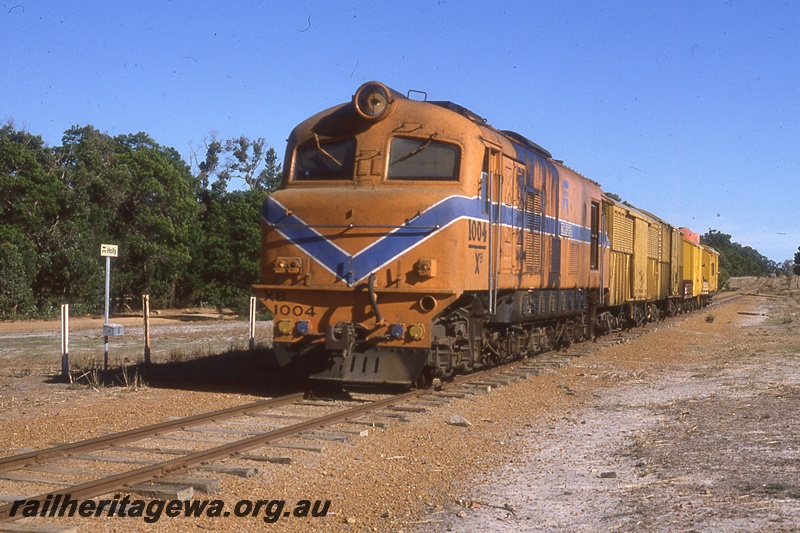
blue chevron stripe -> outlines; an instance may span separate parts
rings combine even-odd
[[[346,261],[349,255],[344,251],[293,214],[287,214],[288,209],[269,196],[262,207],[262,217],[265,222],[274,227],[288,240],[303,250],[311,257],[333,274],[337,274],[337,265]]]
[[[359,282],[452,224],[463,219],[471,219],[488,222],[489,215],[483,212],[484,201],[477,197],[451,196],[431,206],[418,216],[404,225],[391,231],[354,255],[349,254],[293,214],[287,214],[288,209],[271,197],[267,197],[262,210],[262,218],[285,238],[297,246],[327,270],[349,285]],[[549,217],[544,217],[542,233],[553,236],[558,235],[582,242],[590,243],[590,229]],[[501,214],[498,204],[492,204],[495,220],[502,214],[502,226],[524,228],[525,211],[503,204]]]

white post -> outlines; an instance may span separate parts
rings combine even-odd
[[[110,256],[106,256],[105,290],[105,302],[104,325],[109,324],[109,304],[110,282]],[[109,345],[108,336],[104,335],[104,370],[108,371],[108,359]]]
[[[62,353],[61,362],[61,370],[62,376],[69,376],[69,370],[68,358],[69,348],[69,304],[61,304],[61,349]]]
[[[109,348],[108,335],[110,328],[106,328],[109,324],[109,309],[110,287],[110,258],[118,256],[118,246],[110,244],[101,244],[101,250],[100,255],[106,259],[105,288],[105,306],[103,332],[104,334],[104,370],[108,371],[108,354]],[[112,332],[112,335],[116,335],[116,332]]]
[[[143,301],[143,309],[144,331],[145,343],[144,354],[145,364],[149,365],[151,361],[150,325],[150,295],[142,295]]]
[[[256,310],[256,297],[252,296],[250,298],[250,311],[249,315],[250,323],[250,328],[249,349],[253,350],[255,346],[255,332]]]

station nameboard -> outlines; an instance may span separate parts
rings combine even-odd
[[[101,254],[100,252],[101,257],[118,257],[118,245],[108,244],[101,244]]]

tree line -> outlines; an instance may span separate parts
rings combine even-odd
[[[119,244],[120,256],[112,261],[112,296],[116,308],[138,308],[141,294],[149,294],[154,307],[205,306],[245,310],[251,284],[259,279],[260,207],[267,196],[279,184],[281,165],[274,149],[266,146],[263,138],[252,140],[244,136],[223,141],[212,137],[207,144],[204,157],[188,164],[174,148],[161,146],[145,133],[111,136],[90,126],[74,127],[64,133],[61,146],[49,147],[38,137],[9,123],[0,128],[0,319],[50,317],[56,315],[60,303],[70,303],[73,314],[101,314],[103,306],[104,263],[99,254],[101,243]],[[752,249],[731,241],[731,236],[711,229],[701,240],[719,251],[721,282],[732,276],[765,275],[775,272],[776,264]],[[241,180],[246,188],[229,190],[231,180]]]
[[[161,146],[145,133],[111,136],[90,126],[74,127],[64,133],[61,146],[49,147],[40,138],[9,123],[0,128],[0,319],[51,317],[62,303],[70,303],[72,314],[100,314],[104,304],[104,263],[100,256],[100,244],[119,244],[119,258],[112,260],[112,297],[117,309],[140,306],[140,294],[150,294],[152,304],[157,307],[198,306],[245,309],[250,286],[259,277],[260,207],[279,181],[281,165],[274,149],[265,147],[265,140],[243,137],[223,141],[211,138],[203,160],[195,162],[195,172],[174,148]],[[228,183],[239,178],[247,185],[244,190],[228,190]]]
[[[719,264],[719,284],[721,288],[725,287],[729,278],[733,277],[752,276],[760,277],[773,274],[778,270],[779,265],[761,254],[756,250],[748,246],[743,246],[737,242],[733,242],[731,236],[716,230],[712,229],[705,234],[701,236],[701,243],[710,246],[720,253]]]

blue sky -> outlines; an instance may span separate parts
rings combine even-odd
[[[0,120],[42,136],[49,145],[60,145],[63,132],[74,125],[89,124],[112,135],[145,131],[162,145],[175,147],[188,160],[193,149],[202,155],[210,131],[223,139],[236,136],[263,137],[283,155],[287,135],[298,122],[322,109],[347,101],[363,81],[378,80],[405,94],[409,89],[425,91],[430,99],[455,101],[484,117],[496,128],[516,130],[548,149],[557,158],[626,200],[671,222],[703,233],[713,228],[779,262],[792,257],[800,242],[800,2],[672,1],[589,2],[382,1],[204,2],[53,2],[0,0]]]

